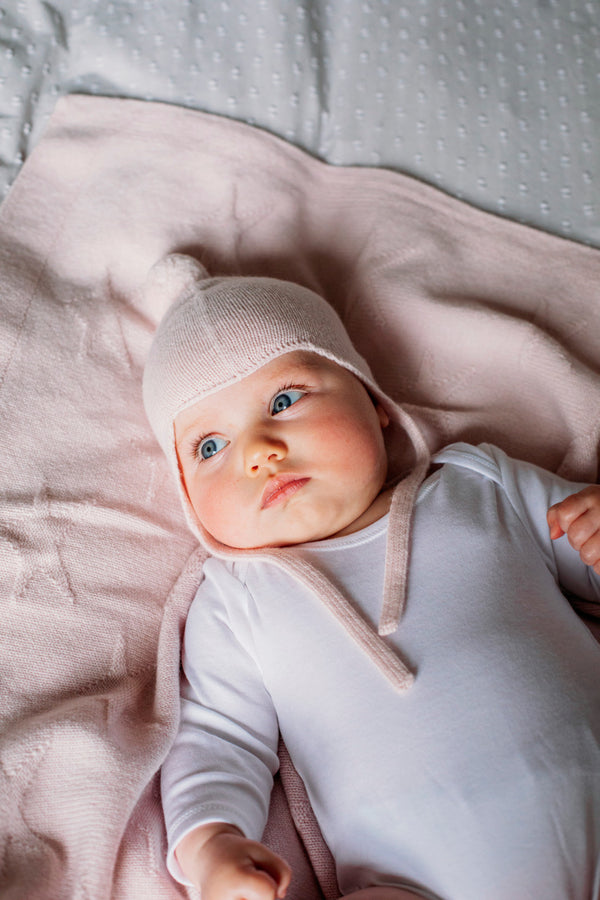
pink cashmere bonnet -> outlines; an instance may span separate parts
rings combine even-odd
[[[337,363],[354,374],[386,409],[393,423],[386,441],[391,462],[407,453],[406,431],[412,427],[395,402],[380,390],[366,361],[356,351],[340,318],[331,305],[316,293],[295,283],[265,277],[211,276],[195,258],[181,254],[170,254],[151,268],[146,285],[146,297],[167,308],[154,337],[144,371],[143,398],[148,419],[176,477],[178,469],[175,451],[173,424],[177,414],[202,398],[244,378],[275,358],[295,350],[312,351]],[[414,457],[404,462],[404,468],[414,465]]]
[[[190,504],[181,478],[175,446],[174,421],[178,413],[205,397],[245,378],[273,359],[291,351],[306,350],[328,358],[354,374],[388,413],[391,424],[384,430],[391,482],[402,478],[392,497],[391,518],[401,523],[386,569],[386,583],[380,634],[388,634],[397,627],[406,589],[406,567],[413,500],[429,464],[429,450],[419,428],[410,416],[377,386],[367,362],[357,353],[338,314],[328,302],[313,291],[294,283],[266,277],[211,276],[195,258],[181,254],[171,254],[157,263],[147,276],[146,298],[152,307],[166,307],[149,352],[143,376],[143,398],[147,417],[174,473],[190,527],[208,551],[223,558],[258,556],[266,557],[316,588],[316,574],[306,565],[298,565],[285,548],[233,549],[217,542],[202,526]],[[402,690],[412,681],[406,668],[357,616],[331,585],[321,583],[318,592],[350,629]]]

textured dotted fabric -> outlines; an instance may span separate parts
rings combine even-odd
[[[483,208],[600,247],[600,2],[594,0],[299,0],[57,0],[0,0],[0,195],[6,194],[22,163],[41,134],[58,97],[71,91],[165,101],[231,117],[263,127],[332,163],[390,167],[411,174]]]

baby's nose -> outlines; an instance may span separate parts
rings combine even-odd
[[[255,476],[259,474],[263,468],[272,469],[276,464],[284,459],[287,455],[287,447],[283,441],[265,436],[257,436],[247,443],[245,457],[245,466],[247,474],[251,476]]]

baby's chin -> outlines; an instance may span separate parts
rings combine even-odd
[[[384,490],[371,499],[367,498],[370,502],[349,504],[341,502],[332,503],[330,496],[325,503],[300,503],[295,498],[284,516],[278,510],[261,535],[259,528],[219,528],[212,530],[204,524],[205,531],[211,535],[214,540],[233,551],[255,551],[273,549],[280,549],[352,534],[368,526],[387,513],[391,496],[391,490]]]
[[[285,537],[285,539],[257,541],[248,539],[246,540],[234,537],[224,540],[215,538],[220,544],[233,551],[256,551],[274,549],[281,549],[322,540],[332,536],[335,533],[310,532],[302,535]]]
[[[254,551],[285,548],[327,539],[339,533],[340,529],[337,523],[323,524],[318,528],[313,524],[297,522],[290,529],[280,529],[277,535],[266,535],[257,537],[255,533],[243,534],[227,532],[208,532],[208,529],[204,529],[215,541],[233,551]]]
[[[371,518],[368,522],[366,514],[362,514],[357,518],[353,517],[347,521],[343,520],[316,528],[312,527],[299,527],[292,529],[284,536],[279,536],[275,539],[266,537],[262,540],[256,540],[256,536],[243,538],[238,535],[225,535],[221,538],[215,538],[218,542],[234,551],[256,551],[274,549],[282,549],[325,540],[351,534],[359,530],[379,517]]]

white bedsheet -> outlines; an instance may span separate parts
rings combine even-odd
[[[8,189],[25,158],[39,139],[59,95],[75,91],[172,102],[257,124],[332,163],[385,166],[413,174],[483,208],[579,240],[600,245],[600,4],[593,0],[308,0],[162,0],[53,0],[5,0],[0,5],[0,195]]]

